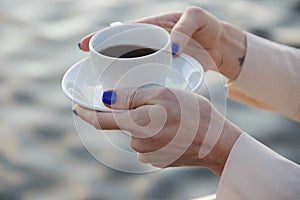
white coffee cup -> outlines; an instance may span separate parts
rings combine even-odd
[[[168,70],[167,68],[171,68],[172,61],[171,44],[170,34],[164,28],[149,24],[135,23],[137,24],[124,24],[112,27],[109,27],[98,32],[92,37],[89,43],[90,55],[91,62],[99,78],[99,82],[102,86],[104,90],[116,88],[131,87],[139,87],[144,85],[153,83],[157,84],[164,85],[167,76]],[[109,56],[99,53],[100,52],[107,48],[122,45],[134,45],[157,50],[156,52],[146,55],[138,57],[124,58]]]

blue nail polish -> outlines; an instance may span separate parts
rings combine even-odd
[[[176,43],[172,43],[172,54],[175,55],[177,53],[179,49],[179,45]]]
[[[77,45],[80,50],[81,48],[81,43],[79,41]]]
[[[74,109],[72,109],[73,115],[74,113],[77,117],[78,115],[78,114],[76,110]]]
[[[102,99],[103,103],[111,105],[112,104],[116,103],[117,97],[117,96],[116,92],[110,91],[105,91],[103,94]]]

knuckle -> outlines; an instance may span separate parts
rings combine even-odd
[[[190,6],[186,8],[185,11],[187,14],[196,15],[200,14],[204,11],[198,7],[192,6]]]
[[[161,163],[160,163],[152,163],[150,164],[154,167],[161,168],[162,169],[167,167],[163,164]]]
[[[97,119],[93,119],[92,122],[92,126],[97,129],[100,130],[101,130],[101,126],[98,120]]]
[[[146,153],[151,152],[152,148],[151,146],[148,145],[150,144],[144,141],[148,139],[140,138],[135,138],[131,137],[130,144],[134,151],[135,150],[137,152],[142,153]]]
[[[137,151],[135,152],[143,153],[144,152],[144,148],[143,147],[137,139],[135,139],[131,138],[130,143],[131,146],[133,150]]]
[[[148,115],[148,112],[144,112],[146,111],[142,108],[137,108],[132,116],[132,119],[136,125],[144,127],[148,125],[151,121],[151,120]]]
[[[147,160],[147,156],[146,158],[145,154],[141,153],[138,153],[137,156],[139,161],[143,163],[149,163]]]
[[[128,109],[130,108],[134,108],[134,102],[136,98],[137,94],[137,90],[133,90],[133,91],[128,92],[126,98],[127,103],[128,107]]]
[[[204,97],[202,97],[202,105],[200,106],[205,107],[208,109],[211,110],[213,107],[212,103],[206,98]]]
[[[176,26],[176,31],[179,35],[181,33],[182,34],[186,34],[190,32],[190,29],[187,27],[185,22],[183,22],[177,25]]]
[[[156,97],[163,98],[167,98],[171,96],[172,94],[171,90],[165,87],[160,87],[157,92],[156,95]]]

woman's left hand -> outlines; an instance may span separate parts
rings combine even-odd
[[[220,20],[208,12],[198,7],[188,7],[182,12],[172,12],[144,18],[129,22],[130,23],[144,23],[153,24],[164,28],[170,32],[172,43],[172,53],[177,55],[183,52],[189,54],[200,62],[205,70],[213,70],[221,73],[229,79],[234,80],[238,77],[246,54],[246,34],[235,26]],[[88,45],[93,33],[81,39],[80,48],[84,51],[88,51],[89,49]]]

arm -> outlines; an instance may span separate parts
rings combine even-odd
[[[274,43],[247,33],[247,51],[243,67],[237,79],[230,84],[228,89],[229,97],[261,108],[276,110],[295,120],[300,121],[300,51],[295,49]],[[300,166],[286,159],[244,133],[237,141],[232,149],[222,174],[217,193],[217,199],[228,199],[232,200],[239,199],[270,199],[274,200],[279,199],[298,199],[300,196]]]

